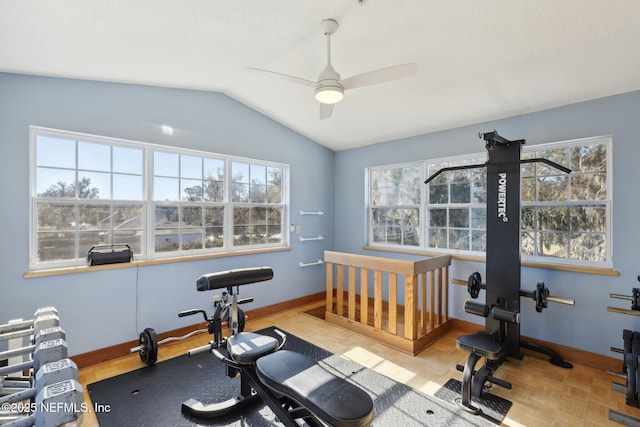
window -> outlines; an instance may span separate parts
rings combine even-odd
[[[181,149],[171,149],[154,145],[33,127],[31,131],[32,167],[32,190],[31,269],[79,265],[85,263],[87,252],[93,245],[112,244],[129,244],[138,259],[166,258],[205,253],[287,245],[287,236],[281,232],[288,221],[287,165],[283,165]]]
[[[376,243],[405,245],[406,246],[420,246],[419,230],[421,183],[424,179],[424,168],[418,164],[382,169],[372,169],[370,173],[371,205],[370,214],[371,233],[370,240]]]
[[[611,137],[599,137],[565,142],[523,147],[523,158],[546,158],[572,169],[572,173],[567,175],[541,163],[522,164],[521,169],[521,203],[522,207],[521,230],[521,251],[523,259],[555,263],[608,267],[612,265],[611,242],[611,164]],[[486,248],[486,168],[453,171],[442,174],[425,187],[423,180],[442,168],[482,163],[486,162],[486,153],[480,154],[377,167],[367,169],[367,201],[369,244],[376,246],[401,246],[458,253],[483,253]]]

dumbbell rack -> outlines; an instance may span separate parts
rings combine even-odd
[[[623,348],[619,348],[611,347],[611,351],[618,353],[623,354],[622,372],[607,371],[609,373],[625,380],[624,384],[613,381],[612,386],[613,390],[620,392],[625,394],[625,403],[630,406],[638,408],[640,405],[640,332],[624,329],[623,332]],[[633,288],[631,296],[615,294],[610,294],[610,298],[617,299],[631,300],[631,309],[627,309],[615,307],[607,307],[608,311],[622,314],[640,316],[640,288]],[[609,419],[615,422],[628,426],[640,427],[640,419],[611,409],[609,411]],[[637,279],[640,281],[640,274]]]
[[[72,423],[81,424],[85,407],[82,387],[78,381],[78,369],[75,363],[67,357],[66,332],[60,327],[58,313],[54,307],[45,307],[37,310],[30,320],[16,319],[0,325],[0,423],[3,427],[56,426]]]

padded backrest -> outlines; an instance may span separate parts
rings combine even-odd
[[[271,267],[253,267],[255,268],[236,269],[207,274],[200,277],[196,282],[196,287],[198,291],[204,291],[216,289],[224,289],[230,287],[270,280],[273,278],[273,271]]]

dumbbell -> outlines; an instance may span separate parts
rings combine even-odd
[[[49,316],[55,316],[57,319],[58,313],[56,307],[44,307],[36,310],[33,319],[11,321],[8,323],[0,324],[0,339],[8,339],[5,334],[12,332],[29,330],[35,328],[35,323],[39,318],[43,318]],[[59,323],[55,324],[51,324],[48,326],[41,326],[44,327],[58,326]]]
[[[35,372],[43,365],[47,363],[57,361],[66,358],[68,353],[66,340],[62,338],[49,339],[52,337],[48,337],[47,340],[40,340],[36,339],[36,344],[29,346],[7,351],[0,353],[0,360],[10,357],[27,354],[33,352],[33,359],[25,362],[2,367],[0,367],[0,375],[7,375],[33,368]]]
[[[34,411],[30,415],[18,417],[6,424],[3,424],[4,427],[38,427],[61,426],[70,423],[74,423],[74,425],[82,425],[83,409],[84,411],[83,403],[84,399],[83,394],[82,387],[76,379],[70,379],[44,386],[36,395]]]
[[[25,388],[29,388],[31,384],[31,376],[4,377],[3,374],[0,378],[0,395],[6,395]],[[35,344],[39,344],[42,342],[54,339],[66,339],[66,333],[61,327],[57,326],[52,328],[46,328],[39,331],[37,333],[34,337]],[[21,351],[26,349],[24,348],[11,350],[14,351]]]
[[[29,399],[33,399],[45,387],[58,382],[69,380],[78,380],[78,369],[76,364],[71,359],[65,358],[52,362],[46,363],[36,372],[34,380],[35,382],[34,386],[5,396],[0,396],[0,404],[20,402]]]

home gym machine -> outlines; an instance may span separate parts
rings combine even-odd
[[[521,159],[521,150],[524,140],[509,141],[494,131],[478,135],[484,140],[488,156],[487,163],[444,168],[438,171],[425,180],[426,185],[444,172],[464,169],[487,168],[486,257],[486,284],[482,283],[481,273],[473,273],[468,279],[468,290],[473,299],[478,297],[480,289],[486,289],[486,303],[481,304],[470,301],[465,301],[465,311],[486,318],[485,332],[460,336],[456,343],[457,347],[470,353],[465,365],[456,367],[463,372],[461,400],[463,408],[473,413],[480,413],[481,409],[473,405],[472,398],[480,398],[487,383],[512,388],[510,383],[493,377],[493,373],[508,357],[522,359],[521,347],[551,356],[551,363],[567,368],[573,367],[551,350],[536,344],[523,341],[520,337],[520,296],[527,296],[536,301],[536,309],[539,313],[551,301],[574,305],[574,301],[551,297],[543,282],[539,282],[533,291],[521,290],[520,229],[520,165],[524,163],[543,163],[567,173],[571,172],[568,168],[546,159]],[[475,365],[484,356],[485,364],[476,372]]]
[[[214,340],[207,345],[188,351],[189,356],[205,352],[211,352],[226,365],[226,373],[230,378],[240,377],[240,396],[218,403],[204,404],[193,398],[183,402],[182,411],[197,418],[213,418],[223,416],[240,410],[248,404],[260,399],[269,407],[281,423],[288,427],[298,427],[296,420],[301,419],[312,427],[327,425],[345,427],[365,427],[371,425],[374,415],[373,402],[369,394],[351,383],[327,371],[311,359],[301,354],[284,349],[286,345],[286,335],[279,330],[275,330],[281,341],[271,336],[250,332],[240,332],[238,328],[238,286],[270,280],[273,276],[273,270],[267,266],[219,272],[205,275],[197,279],[196,286],[198,292],[225,288],[232,301],[231,312],[232,335],[226,339],[214,333]],[[195,314],[204,310],[190,310]]]
[[[611,347],[611,351],[622,354],[622,372],[606,371],[625,380],[624,384],[613,382],[612,387],[614,391],[620,392],[625,394],[625,403],[630,406],[636,408],[640,407],[640,331],[634,331],[627,329],[623,329],[622,334],[623,344],[622,348]],[[624,295],[611,293],[609,298],[616,299],[627,300],[631,301],[631,309],[608,306],[606,311],[627,315],[640,316],[640,288],[633,287],[630,295]],[[616,410],[610,408],[609,413],[609,419],[627,426],[640,427],[640,419]],[[636,280],[640,281],[640,275],[638,275]]]
[[[206,311],[202,309],[198,309],[186,310],[178,313],[178,317],[183,317],[201,313],[207,323],[207,328],[197,329],[179,337],[168,337],[158,341],[156,331],[150,327],[145,328],[139,335],[138,346],[130,348],[130,354],[138,353],[141,361],[148,365],[152,365],[157,361],[158,353],[158,347],[169,342],[182,340],[201,333],[208,333],[214,336],[214,341],[219,343],[222,339],[222,326],[227,326],[232,330],[231,313],[231,305],[230,296],[226,291],[221,294],[213,297],[214,312],[211,318],[207,317]],[[236,325],[239,332],[244,330],[246,319],[246,315],[242,309],[237,308],[237,320]],[[253,298],[244,298],[236,301],[237,305],[253,302]]]

